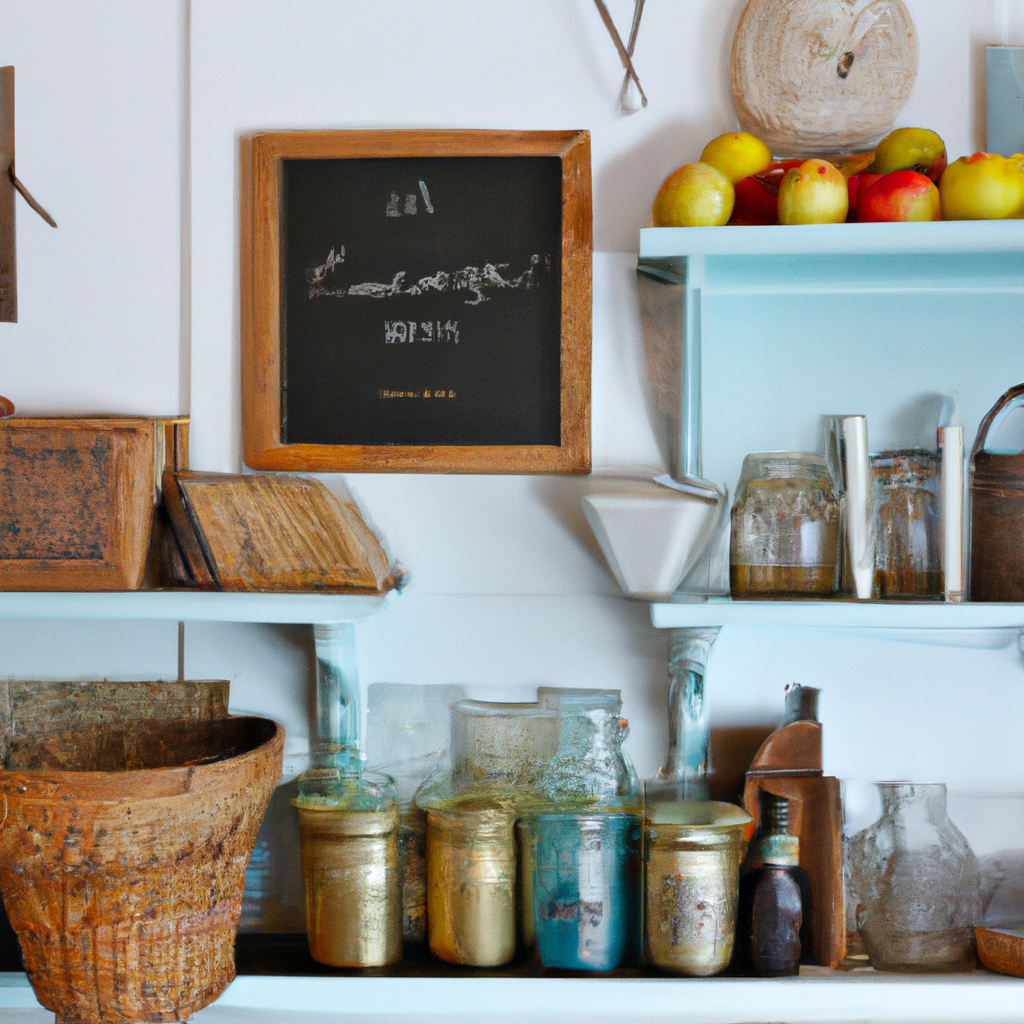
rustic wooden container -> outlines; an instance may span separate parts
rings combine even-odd
[[[969,597],[970,601],[1024,602],[1024,452],[1016,453],[987,452],[984,448],[989,430],[998,414],[1010,405],[1019,405],[1024,399],[1024,384],[1019,384],[1006,392],[987,414],[979,427],[970,458],[971,547]]]
[[[275,783],[280,779],[284,731],[278,723],[257,717],[224,717],[205,721],[171,720],[145,723],[147,741],[141,744],[127,737],[109,745],[84,741],[74,757],[75,732],[65,733],[60,766],[0,771],[3,823],[0,827],[0,892],[21,946],[26,969],[40,1004],[56,1013],[56,1024],[179,1021],[213,1001],[235,976],[233,944],[240,912],[245,869]],[[123,770],[125,751],[131,751],[132,770]]]

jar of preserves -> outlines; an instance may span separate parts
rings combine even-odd
[[[822,597],[834,594],[838,588],[841,514],[841,503],[824,459],[819,455],[789,452],[769,452],[746,455],[731,514],[730,587],[734,598]]]
[[[936,452],[920,449],[882,451],[872,457],[876,543],[875,551],[874,596],[880,598],[941,598],[943,591],[939,505],[939,460]]]

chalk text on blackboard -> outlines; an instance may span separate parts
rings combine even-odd
[[[378,389],[378,397],[383,400],[411,398],[409,399],[455,399],[457,395],[454,389],[428,389],[419,390],[400,390]]]
[[[384,344],[410,344],[418,341],[424,343],[459,344],[459,330],[457,321],[413,321],[396,320],[392,321],[384,321]]]
[[[400,204],[402,200],[398,193],[392,191],[385,207],[385,217],[396,218],[405,215],[417,215],[417,197],[415,193],[406,194],[400,210]],[[420,192],[422,196],[426,210],[430,215],[435,211],[431,202],[428,190],[424,180],[418,182]]]
[[[341,259],[335,258],[333,248],[325,263],[306,271],[310,300],[320,297],[360,297],[383,299],[401,295],[416,296],[429,292],[468,291],[472,295],[463,301],[468,305],[477,305],[490,299],[488,292],[510,289],[529,291],[541,286],[541,273],[550,274],[552,261],[550,256],[531,255],[528,269],[513,277],[502,276],[508,270],[509,263],[485,263],[483,267],[468,266],[452,272],[442,270],[406,285],[406,271],[396,271],[390,283],[366,282],[331,288],[324,283],[326,277],[344,258],[344,247],[340,247]]]

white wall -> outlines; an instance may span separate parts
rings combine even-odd
[[[669,170],[698,156],[705,139],[736,126],[728,90],[727,53],[743,0],[651,0],[645,14],[635,61],[651,105],[630,118],[615,111],[622,70],[591,0],[178,0],[110,0],[100,5],[7,0],[0,8],[0,61],[17,65],[18,173],[61,224],[56,233],[19,206],[20,324],[0,326],[1,390],[26,411],[191,413],[194,467],[236,471],[240,463],[238,312],[238,136],[258,129],[383,127],[586,128],[592,132],[595,227],[593,442],[595,467],[661,465],[660,435],[646,414],[632,255],[655,190]],[[652,773],[663,753],[666,637],[650,627],[645,606],[621,599],[582,521],[577,501],[592,479],[351,474],[346,481],[396,556],[412,570],[412,584],[393,609],[359,627],[362,681],[459,682],[491,696],[522,696],[539,683],[620,687],[634,726],[629,745],[642,775]],[[714,651],[709,682],[714,724],[773,723],[787,682],[822,685],[828,769],[845,777],[943,777],[960,788],[1024,790],[1024,765],[1014,739],[1021,714],[1020,657],[1013,649],[965,650],[816,635],[725,630]],[[1018,0],[907,0],[919,28],[922,65],[904,120],[940,130],[953,157],[983,146],[982,47],[985,42],[1024,41],[1024,12]],[[186,674],[233,678],[233,705],[273,713],[288,725],[290,755],[307,743],[309,650],[303,633],[262,627],[190,626],[186,631]],[[2,631],[0,671],[25,675],[170,676],[176,668],[176,633],[146,627],[68,628],[74,643],[54,647],[52,626]],[[608,4],[624,32],[633,7],[629,0]]]

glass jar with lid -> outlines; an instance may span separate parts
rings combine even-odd
[[[767,452],[746,455],[731,514],[730,577],[731,593],[735,598],[824,597],[836,593],[839,581],[841,503],[823,457],[811,453]]]

